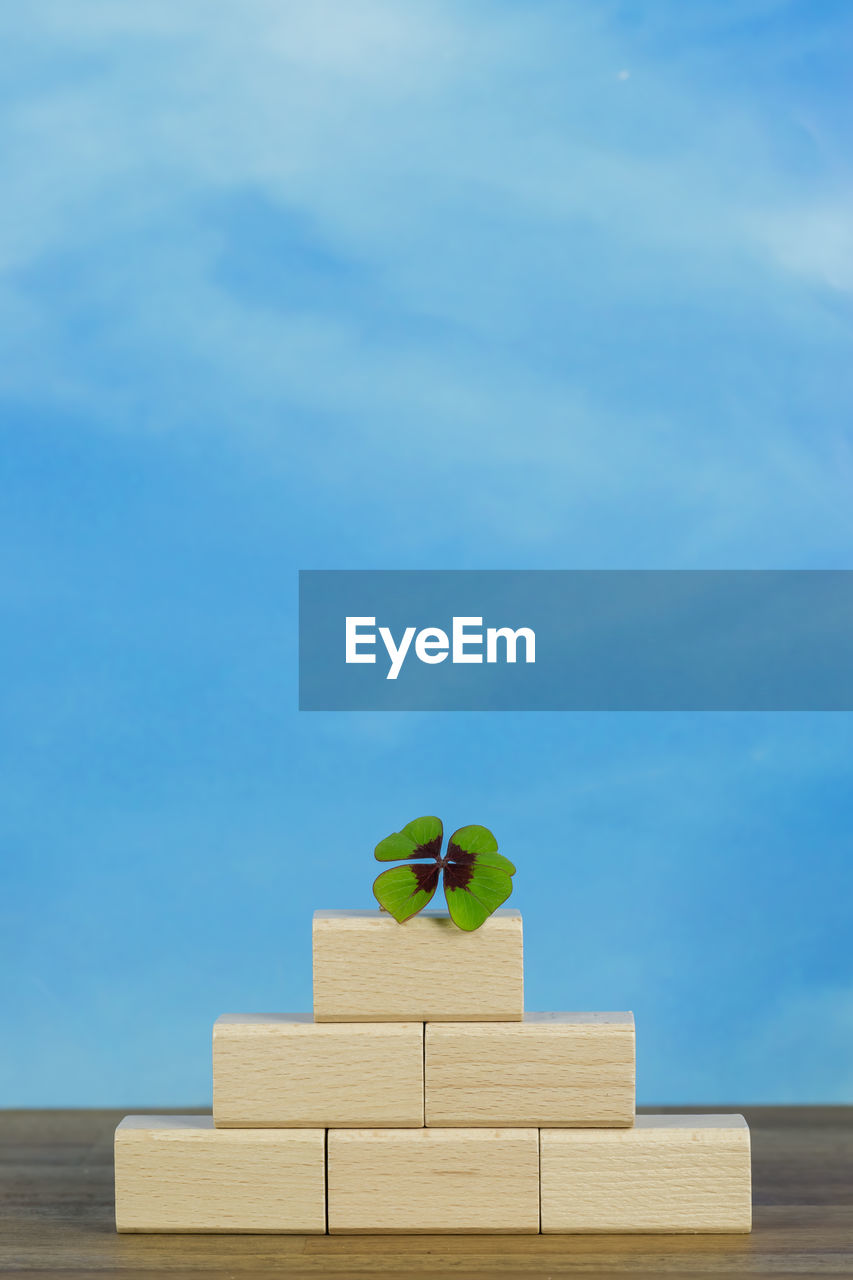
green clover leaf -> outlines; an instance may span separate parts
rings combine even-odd
[[[373,893],[380,905],[400,923],[410,919],[430,902],[442,877],[448,910],[454,923],[465,931],[474,931],[510,896],[515,865],[498,852],[497,842],[491,830],[479,825],[461,827],[449,838],[446,853],[442,857],[443,825],[439,818],[428,816],[416,819],[380,842],[374,850],[378,861],[406,860],[408,865],[397,866],[381,873],[374,882]]]

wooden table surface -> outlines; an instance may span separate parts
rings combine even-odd
[[[448,1277],[491,1276],[630,1275],[635,1278],[664,1275],[853,1276],[853,1107],[726,1107],[745,1113],[752,1129],[755,1218],[751,1236],[531,1236],[332,1237],[185,1235],[116,1235],[113,1222],[112,1139],[121,1111],[0,1111],[0,1273],[4,1275],[57,1278],[118,1276],[125,1280],[162,1275],[181,1280],[204,1276],[241,1280],[254,1275],[384,1277],[399,1274]]]

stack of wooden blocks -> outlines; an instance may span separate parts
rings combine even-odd
[[[460,932],[442,912],[423,913],[402,926],[378,911],[316,912],[313,928],[314,1013],[224,1015],[213,1032],[213,1116],[127,1116],[116,1132],[116,1217],[119,1232],[461,1233],[676,1232],[746,1232],[751,1225],[749,1132],[742,1116],[635,1116],[635,1037],[631,1013],[523,1013],[522,917],[514,910],[499,910],[475,933]]]

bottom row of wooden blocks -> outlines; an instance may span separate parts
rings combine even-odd
[[[131,1116],[116,1131],[116,1219],[119,1232],[419,1233],[748,1232],[751,1226],[750,1142],[747,1125],[741,1116],[639,1116],[631,1129],[215,1129],[211,1117]]]

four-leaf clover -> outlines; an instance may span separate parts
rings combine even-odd
[[[418,818],[384,839],[375,847],[375,858],[380,861],[405,860],[408,865],[397,866],[381,873],[374,882],[373,891],[378,903],[401,924],[415,915],[431,901],[443,872],[445,897],[450,915],[456,925],[467,932],[477,929],[511,894],[514,865],[498,852],[497,842],[492,832],[483,826],[471,825],[460,828],[449,838],[446,854],[442,857],[443,823],[438,817],[428,816]]]

